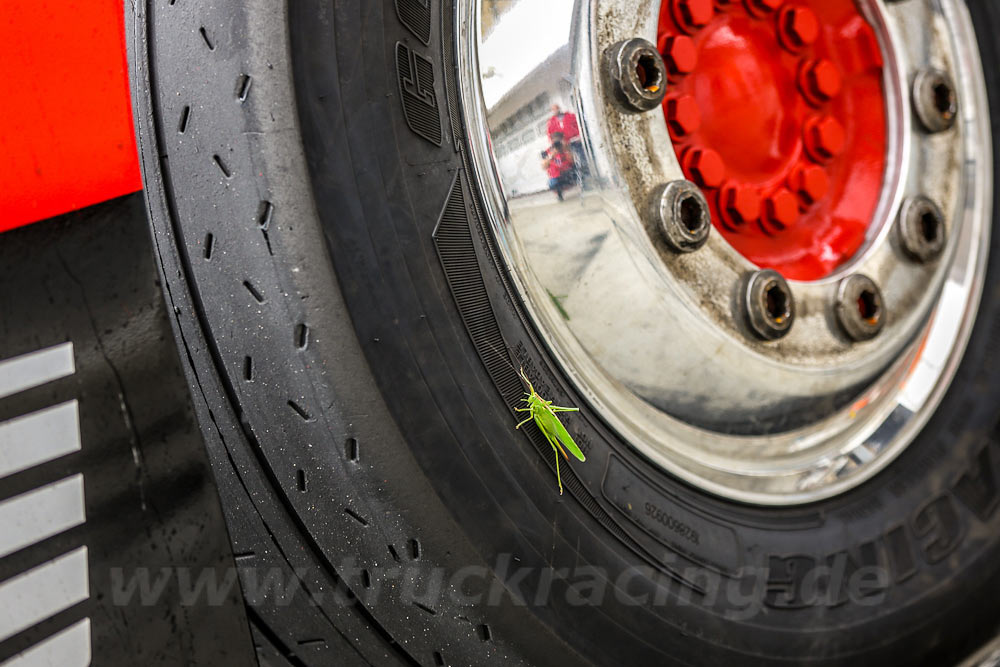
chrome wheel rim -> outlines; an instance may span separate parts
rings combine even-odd
[[[500,25],[482,42],[482,0],[463,0],[456,14],[460,102],[465,120],[467,149],[483,207],[512,283],[536,329],[565,374],[600,417],[631,446],[666,471],[706,491],[735,500],[766,505],[807,503],[841,493],[876,474],[905,449],[933,413],[957,368],[977,310],[990,235],[992,154],[982,69],[970,20],[962,2],[858,3],[878,31],[886,63],[890,152],[881,199],[865,247],[832,275],[809,283],[789,281],[800,316],[784,340],[766,341],[750,336],[739,296],[754,268],[715,233],[699,251],[683,254],[657,244],[649,203],[652,193],[684,177],[670,147],[662,110],[623,113],[602,74],[602,54],[614,43],[637,37],[655,42],[656,12],[644,3],[602,0],[546,4],[523,2],[506,15],[511,22],[540,22],[565,41],[538,63],[507,63]],[[561,205],[523,196],[516,144],[529,129],[507,121],[554,88],[579,117],[593,189]],[[944,212],[948,242],[931,264],[904,259],[896,234],[896,220],[912,198],[930,196]],[[881,285],[888,316],[877,337],[855,341],[837,323],[835,304],[845,281],[855,275],[869,276]],[[944,132],[928,133],[911,111],[911,83],[930,68],[950,74],[959,102],[954,125]],[[960,165],[941,176],[940,164]]]

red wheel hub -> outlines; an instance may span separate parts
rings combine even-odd
[[[686,176],[702,189],[711,205],[713,224],[738,251],[758,266],[775,269],[789,279],[813,280],[825,277],[859,249],[879,199],[886,159],[886,127],[881,54],[875,33],[851,0],[662,0],[658,46],[664,56],[671,84],[663,107],[676,153]]]

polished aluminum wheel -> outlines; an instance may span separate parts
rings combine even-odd
[[[753,2],[708,8],[701,17],[664,5],[695,52],[672,53],[659,62],[635,44],[663,45],[660,4],[630,0],[592,0],[512,3],[484,32],[482,0],[463,0],[457,13],[460,90],[470,158],[487,215],[512,280],[538,332],[565,372],[604,420],[629,444],[666,470],[707,491],[739,501],[773,505],[801,503],[835,495],[873,476],[903,450],[932,415],[961,358],[981,294],[992,209],[990,135],[982,68],[968,14],[959,0],[858,1],[854,28],[876,36],[867,53],[878,66],[885,139],[869,215],[855,249],[821,274],[803,280],[751,261],[730,232],[741,223],[745,185],[723,180],[709,148],[678,146],[690,102],[670,93],[708,47],[713,21],[731,31],[727,10],[757,34],[767,26],[777,34],[774,48],[804,54],[811,40],[788,37],[784,9]],[[836,160],[820,116],[825,92],[803,84],[804,136],[789,149],[805,165]],[[790,205],[783,186],[769,186],[759,227],[781,245],[779,231],[813,203],[804,184]],[[571,112],[579,135],[559,116],[552,133],[552,106]],[[565,153],[577,169],[561,173],[552,152]],[[847,128],[846,144],[868,140]],[[812,60],[805,77],[823,75]],[[709,213],[716,228],[709,233],[702,222]],[[854,196],[846,185],[839,198]]]

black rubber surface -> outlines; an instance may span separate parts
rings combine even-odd
[[[131,43],[137,118],[149,206],[167,288],[238,554],[264,570],[294,571],[303,595],[287,604],[270,593],[250,602],[260,656],[302,664],[826,664],[949,664],[997,627],[1000,598],[1000,457],[998,356],[1000,349],[1000,257],[993,251],[983,309],[953,389],[924,433],[886,472],[842,497],[796,509],[757,509],[713,499],[661,474],[617,439],[574,392],[539,345],[496,261],[466,169],[453,93],[450,2],[216,2],[210,5],[161,0],[137,5]],[[520,386],[508,362],[524,366],[545,398],[585,408],[564,421],[589,458],[564,476],[566,496],[555,493],[550,450],[535,430],[513,431]],[[990,30],[1000,25],[997,6],[984,2],[971,6],[984,38],[983,61],[998,62]],[[858,571],[873,573],[877,585],[850,587]],[[1000,91],[996,67],[986,67],[992,98]],[[347,604],[331,592],[351,591]]]

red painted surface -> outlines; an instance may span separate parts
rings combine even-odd
[[[658,47],[665,56],[670,83],[664,109],[674,147],[686,176],[701,187],[710,204],[714,226],[737,250],[759,267],[774,268],[790,279],[815,280],[828,274],[859,250],[879,198],[886,158],[886,128],[881,56],[874,32],[850,0],[662,0]]]
[[[121,0],[3,0],[0,12],[0,88],[4,92],[0,105],[0,231],[83,207],[141,189],[130,106],[124,43],[124,20]]]

